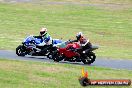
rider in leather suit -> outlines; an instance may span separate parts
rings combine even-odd
[[[47,28],[41,28],[40,33],[40,35],[39,36],[35,36],[33,37],[42,39],[43,42],[37,45],[40,46],[48,45],[52,44],[52,39],[48,33],[47,32]]]
[[[81,47],[82,48],[79,48],[83,50],[83,54],[84,53],[90,52],[89,51],[92,47],[92,45],[89,40],[90,39],[86,39],[83,35],[82,32],[78,32],[80,33],[77,33],[76,38],[76,40],[71,41],[74,42],[78,42]]]

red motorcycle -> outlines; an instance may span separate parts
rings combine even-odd
[[[85,64],[90,64],[94,62],[96,58],[95,52],[94,54],[92,51],[99,48],[97,47],[93,47],[87,52],[86,53],[83,49],[79,48],[81,47],[78,43],[74,42],[73,43],[69,43],[66,45],[67,46],[62,48],[60,47],[54,52],[53,56],[53,60],[57,62],[64,60],[64,61],[77,62],[81,62],[81,61]]]

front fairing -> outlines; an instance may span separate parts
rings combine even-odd
[[[29,36],[27,37],[23,40],[23,44],[28,45],[31,43],[38,44],[42,43],[43,41],[43,40],[39,38],[34,38],[33,36]]]
[[[66,47],[67,49],[71,47],[75,48],[76,49],[80,48],[80,45],[77,43],[70,43],[72,44],[68,44]]]
[[[54,44],[52,45],[57,47],[60,48],[65,48],[66,46],[66,42],[59,42],[61,43]]]
[[[33,36],[29,36],[25,38],[22,43],[26,45],[28,45],[32,40],[33,42],[34,38]]]
[[[35,38],[34,42],[36,43],[34,44],[39,44],[43,42],[43,40],[39,38]]]

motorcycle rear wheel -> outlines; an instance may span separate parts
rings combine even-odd
[[[53,57],[52,53],[49,53],[47,56],[47,58],[52,59]]]
[[[81,61],[85,64],[89,64],[89,65],[95,61],[96,57],[95,53],[91,53],[89,54],[85,57],[86,58]]]

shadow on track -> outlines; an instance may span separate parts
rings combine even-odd
[[[84,64],[81,62],[73,62],[63,61],[59,61],[61,62],[57,62],[55,63],[67,64],[77,65],[82,66],[95,66],[91,64],[92,65]]]
[[[41,55],[41,57],[31,56],[26,56],[27,58],[38,59],[48,59],[46,57],[42,57]]]
[[[82,66],[95,66],[91,64],[92,65],[84,64],[81,62],[71,62],[65,61],[55,62],[51,59],[46,58],[48,57],[42,56],[25,56],[28,60],[28,58],[33,59],[37,59],[35,60],[40,59],[42,60],[42,58],[45,62],[45,60],[49,62],[56,63],[65,64],[69,64]]]

